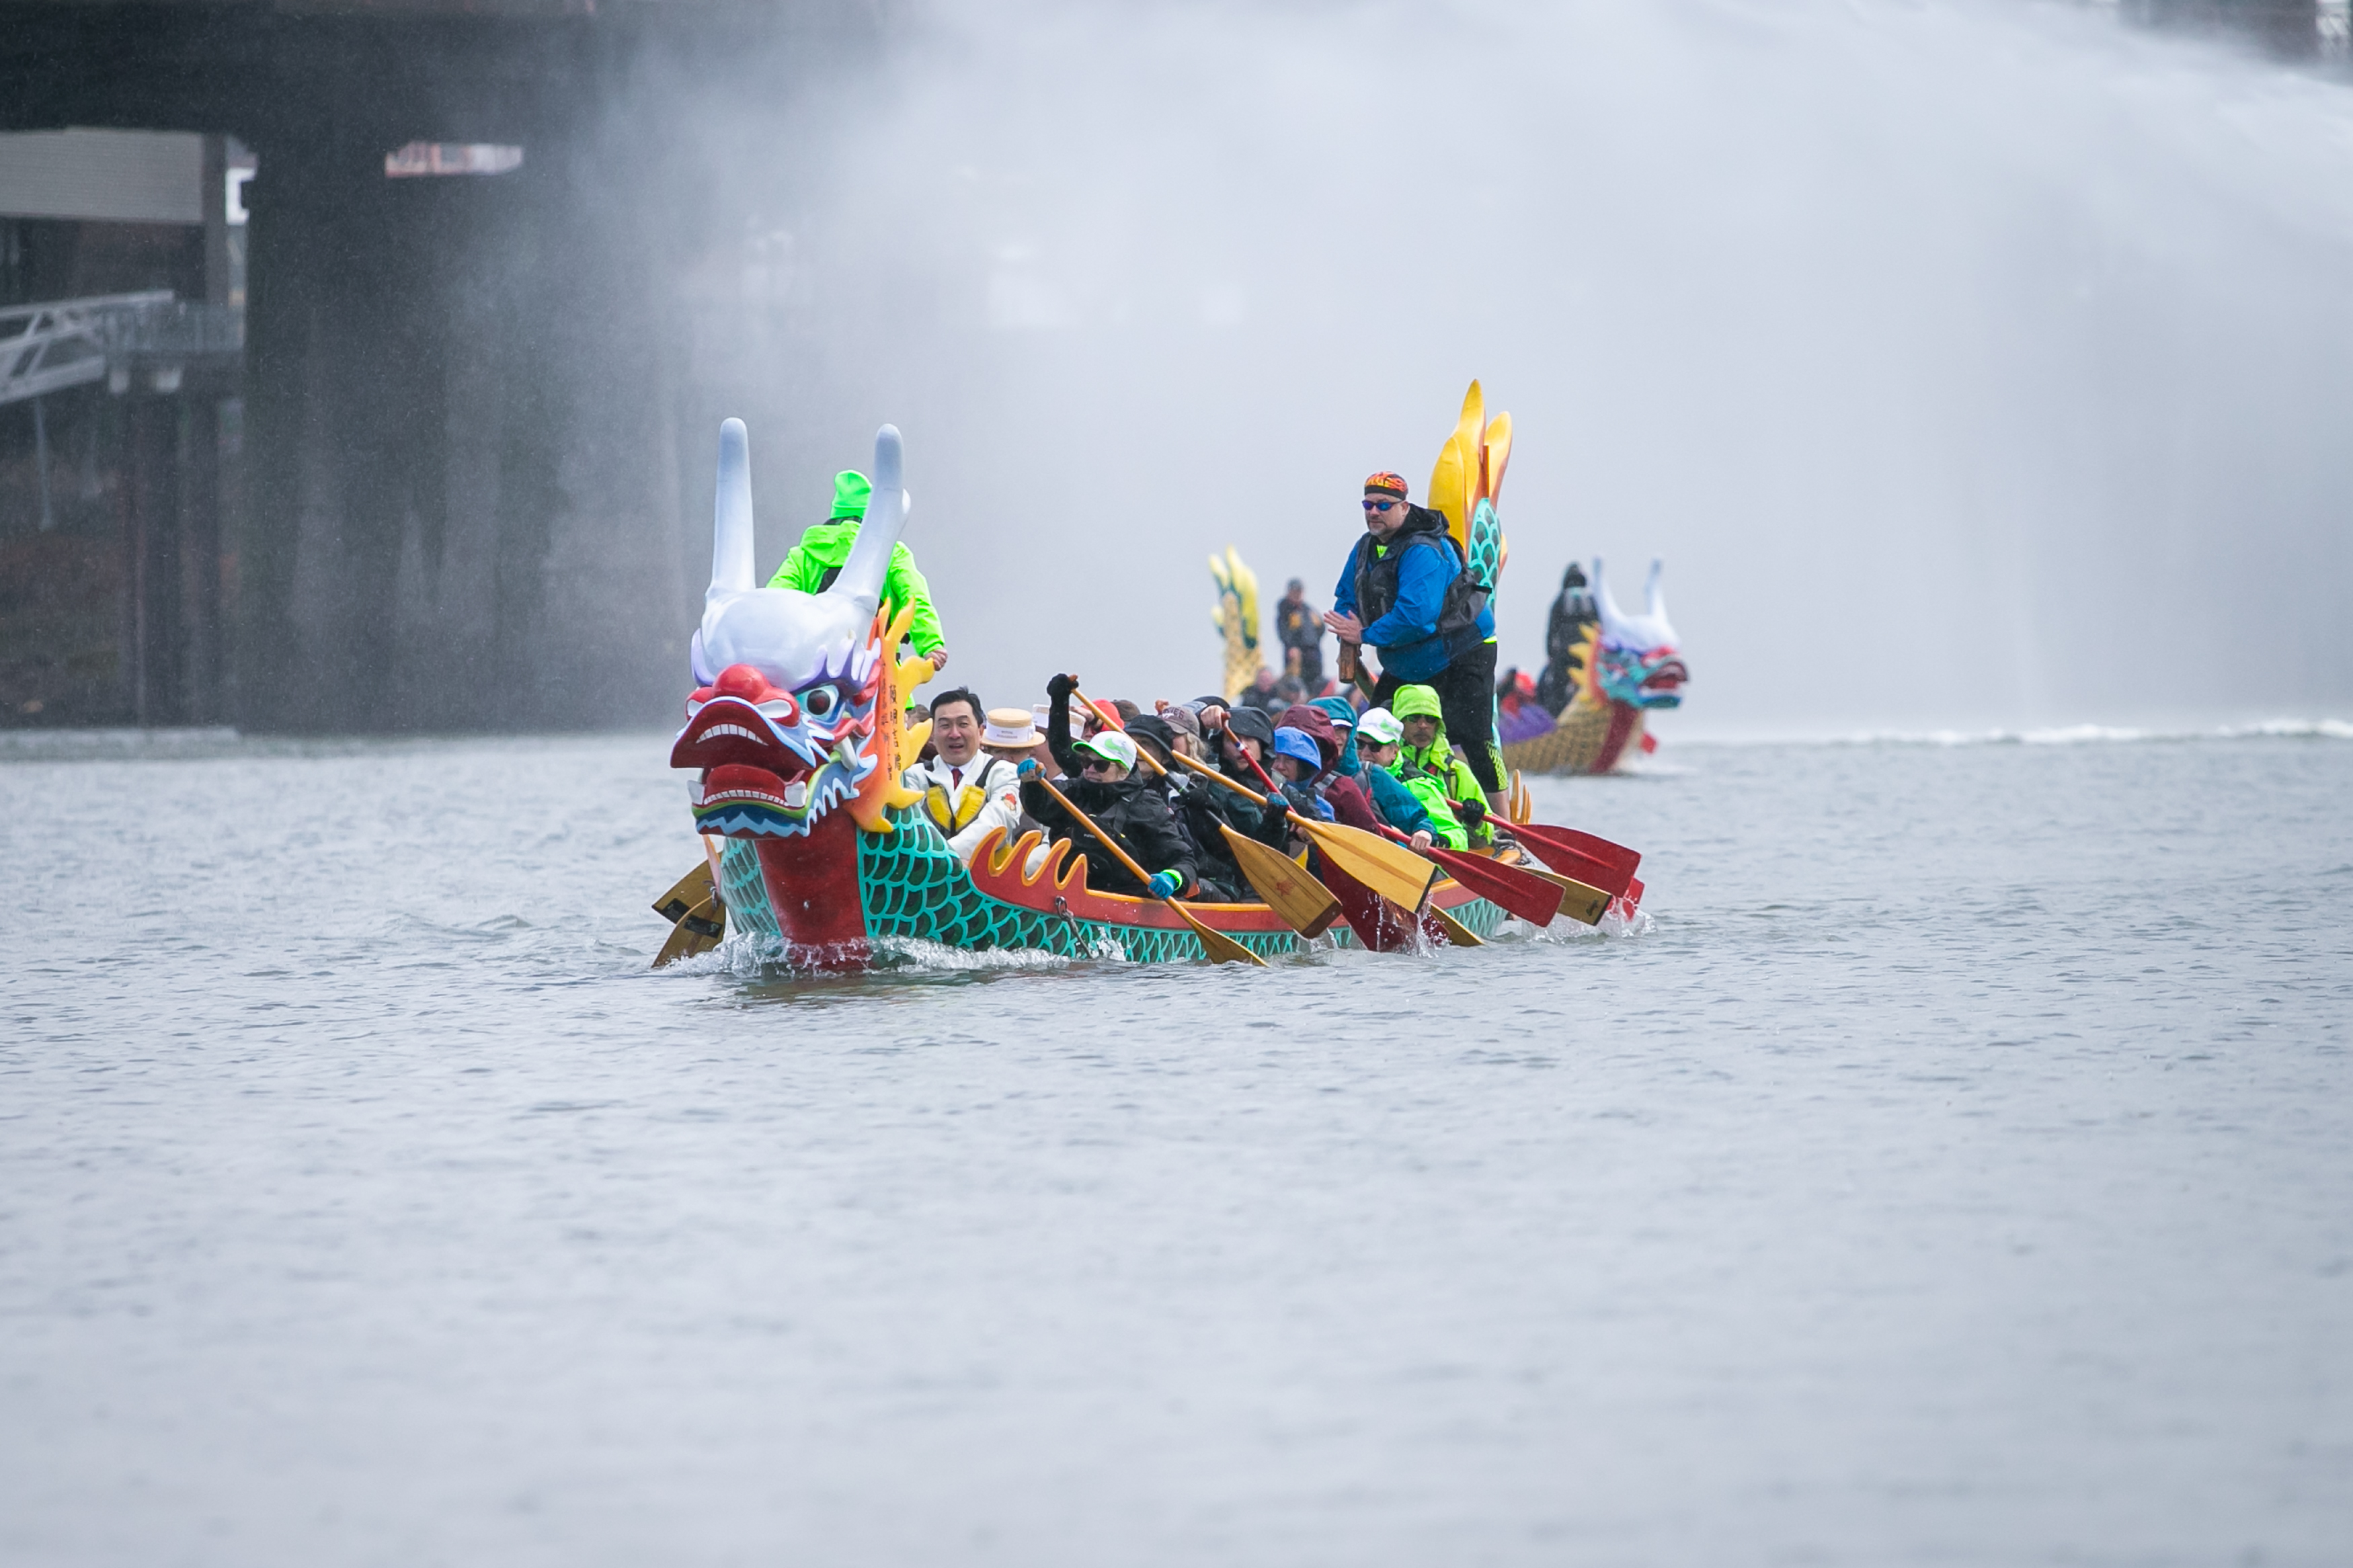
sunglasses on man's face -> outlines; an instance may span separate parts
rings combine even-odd
[[[1118,764],[1111,759],[1097,757],[1089,757],[1084,761],[1082,771],[1092,771],[1113,767]]]
[[[1366,510],[1385,513],[1404,503],[1392,500],[1377,500],[1367,498],[1362,503]]]

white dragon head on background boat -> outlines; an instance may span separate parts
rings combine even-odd
[[[1643,710],[1676,709],[1689,672],[1679,650],[1676,635],[1666,616],[1662,587],[1662,562],[1652,561],[1647,578],[1645,613],[1630,616],[1618,606],[1605,578],[1603,561],[1594,558],[1592,585],[1599,614],[1594,648],[1587,662],[1589,683],[1598,698]]]
[[[729,418],[721,430],[712,580],[689,658],[698,686],[687,701],[688,722],[673,742],[671,766],[702,771],[691,797],[699,832],[733,837],[788,838],[810,837],[838,810],[871,832],[890,832],[888,810],[915,798],[901,785],[902,759],[922,744],[898,722],[909,678],[930,668],[920,659],[902,671],[894,655],[909,610],[887,626],[879,610],[884,575],[911,504],[902,482],[900,432],[886,424],[876,435],[873,490],[860,535],[837,581],[819,594],[757,586],[747,435],[742,420]]]
[[[1499,726],[1506,765],[1530,773],[1603,773],[1656,745],[1644,728],[1649,713],[1679,707],[1690,675],[1662,600],[1662,563],[1652,561],[1647,581],[1645,611],[1639,616],[1624,613],[1607,584],[1604,563],[1596,557],[1589,582],[1580,582],[1573,570],[1553,611],[1554,624],[1546,637],[1553,653],[1533,700],[1506,705]]]

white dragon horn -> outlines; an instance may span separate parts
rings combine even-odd
[[[1591,587],[1599,612],[1603,639],[1623,646],[1630,628],[1628,624],[1629,619],[1616,603],[1606,581],[1603,558],[1594,557]]]
[[[714,514],[714,539],[712,578],[705,600],[723,594],[745,591],[755,587],[754,521],[749,473],[747,429],[741,418],[730,417],[723,422],[720,439]]]
[[[879,603],[893,548],[899,540],[911,503],[902,483],[902,441],[896,426],[887,424],[879,428],[875,440],[871,492],[859,536],[839,575],[827,593],[847,596],[869,616]]]
[[[1654,558],[1651,565],[1646,583],[1646,616],[1662,626],[1667,622],[1662,587],[1663,563],[1662,559]]]

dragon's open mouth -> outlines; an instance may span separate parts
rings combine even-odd
[[[734,696],[717,696],[702,702],[676,739],[670,759],[672,768],[709,769],[736,767],[764,770],[785,782],[809,773],[819,760],[783,731],[754,702]]]
[[[1645,676],[1639,687],[1642,707],[1672,708],[1680,704],[1682,688],[1688,680],[1687,668],[1680,658],[1669,658]]]

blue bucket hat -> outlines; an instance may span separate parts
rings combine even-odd
[[[1305,731],[1289,725],[1274,730],[1272,749],[1276,754],[1292,757],[1319,773],[1324,766],[1322,752],[1314,739]]]

